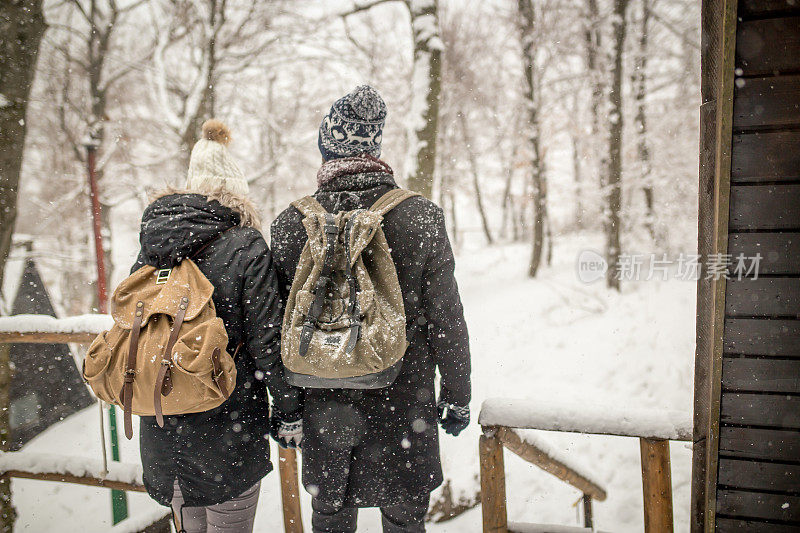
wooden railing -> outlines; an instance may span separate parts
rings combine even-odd
[[[483,432],[479,442],[483,523],[483,532],[488,533],[505,533],[513,530],[507,520],[505,474],[503,448],[507,448],[525,460],[556,476],[582,492],[584,505],[584,527],[593,528],[591,500],[603,501],[606,497],[606,491],[587,474],[524,436],[517,430],[524,429],[633,437],[640,439],[641,467],[643,484],[645,533],[673,532],[672,492],[669,447],[669,440],[691,441],[692,425],[690,413],[627,410],[623,412],[608,406],[532,402],[523,400],[490,399],[484,402],[479,419]]]
[[[102,331],[110,328],[113,323],[109,315],[88,315],[59,319],[52,317],[36,315],[0,316],[0,343],[37,343],[41,344],[66,343],[89,344]],[[0,478],[20,478],[62,482],[144,493],[145,489],[141,482],[141,475],[135,480],[124,481],[105,474],[97,474],[103,469],[99,466],[80,465],[80,460],[69,461],[57,468],[45,468],[25,459],[34,455],[23,452],[0,452]],[[290,533],[303,533],[300,508],[297,458],[294,450],[279,449],[278,464],[279,468],[285,532]],[[130,465],[117,465],[108,465],[112,475],[115,468],[129,469]]]

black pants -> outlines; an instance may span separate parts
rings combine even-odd
[[[397,505],[380,508],[384,533],[425,533],[424,519],[429,505],[429,497],[421,501],[410,500]],[[312,527],[313,533],[352,533],[356,532],[358,508],[352,508],[346,507],[338,508],[320,501],[315,498],[312,501]]]

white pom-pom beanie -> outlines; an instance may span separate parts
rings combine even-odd
[[[242,172],[232,157],[226,146],[230,141],[231,137],[229,128],[218,120],[212,119],[204,123],[202,129],[202,137],[192,149],[186,183],[187,189],[205,192],[212,192],[222,189],[238,195],[247,195],[249,191],[249,186]]]

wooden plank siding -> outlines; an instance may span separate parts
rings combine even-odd
[[[729,318],[725,322],[724,341],[724,353],[728,355],[732,354],[781,357],[790,358],[800,358],[800,321],[792,320]]]
[[[732,168],[731,181],[735,184],[766,182],[796,182],[800,177],[800,156],[796,149],[800,140],[800,131],[774,131],[770,132],[760,132],[738,133],[733,136]]]
[[[800,395],[800,359],[782,359],[739,357],[725,357],[723,361],[723,371],[722,384],[723,392],[774,392]]]
[[[800,257],[800,232],[783,232],[769,233],[759,232],[757,233],[730,233],[729,238],[728,251],[734,258],[740,255],[747,257],[755,257],[757,253],[761,256],[759,268],[759,275],[800,275],[800,261],[796,258]]]
[[[723,426],[721,430],[719,453],[721,457],[751,459],[788,463],[797,462],[797,458],[800,457],[800,432],[793,430],[753,428],[749,427]]]
[[[785,525],[777,523],[764,521],[753,521],[745,519],[718,518],[716,529],[717,533],[797,533],[797,527],[793,525]]]
[[[759,18],[768,18],[783,17],[795,15],[800,15],[800,4],[795,0],[742,0],[739,4],[739,17],[743,20],[751,20]]]
[[[791,492],[795,490],[800,480],[800,465],[768,462],[739,459],[720,459],[720,473],[719,486],[737,487],[741,489],[750,489],[762,491],[774,491]]]
[[[748,426],[756,426],[764,428],[789,429],[800,430],[800,397],[795,395],[781,394],[747,393],[723,392],[721,404],[721,422],[727,425]]]
[[[714,529],[718,532],[800,531],[800,3],[795,0],[739,0],[736,36],[736,81],[734,90],[727,253],[734,259],[740,254],[746,257],[761,256],[758,274],[740,279],[731,276],[725,286],[719,426]]]
[[[788,16],[782,17],[742,21],[738,24],[736,43],[736,68],[741,70],[743,76],[749,77],[799,73],[800,69],[798,62],[800,55],[800,33],[797,29],[800,25],[800,16]]]
[[[791,231],[800,229],[800,182],[795,183],[772,185],[732,185],[731,190],[731,204],[730,231]],[[793,149],[800,150],[800,135],[798,135],[796,144]]]
[[[800,75],[789,75],[777,77],[766,77],[742,79],[737,83],[734,92],[735,97],[733,122],[735,131],[748,130],[759,130],[800,124]]]

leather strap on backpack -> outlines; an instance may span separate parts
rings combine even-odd
[[[181,327],[185,317],[189,301],[188,297],[182,297],[178,312],[175,317],[169,339],[166,348],[162,357],[161,365],[156,380],[154,388],[154,410],[157,423],[160,427],[164,426],[161,396],[166,396],[172,391],[171,368],[173,363],[171,357],[171,353],[177,341]]]
[[[307,354],[317,322],[322,312],[325,299],[331,279],[335,255],[335,245],[340,231],[333,215],[326,212],[324,229],[325,241],[325,253],[322,268],[314,290],[314,298],[303,325],[300,341],[299,354],[304,358]]]
[[[371,211],[384,216],[390,211],[406,200],[416,196],[420,196],[420,194],[415,192],[400,188],[396,188],[389,191],[380,197],[369,209]]]
[[[323,215],[327,214],[327,210],[312,196],[306,196],[295,201],[290,204],[298,210],[305,217],[316,215]]]
[[[138,342],[142,326],[142,322],[144,307],[144,302],[138,300],[132,327],[130,341],[123,386],[120,395],[123,407],[124,425],[125,436],[129,440],[133,438],[132,415],[133,383],[135,378],[136,370],[136,361],[138,349]]]

